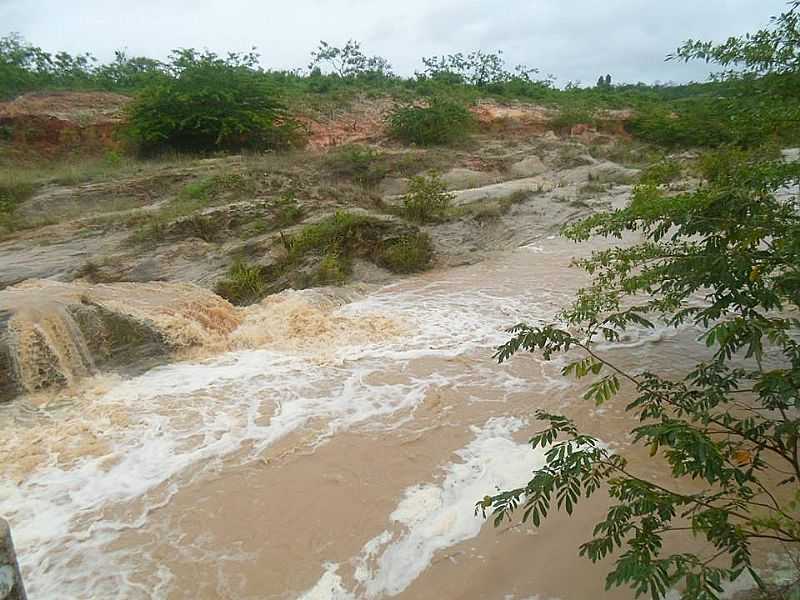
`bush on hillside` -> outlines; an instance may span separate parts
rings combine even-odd
[[[286,109],[256,66],[256,55],[231,55],[224,60],[211,53],[198,54],[191,49],[174,54],[170,69],[174,76],[144,89],[130,107],[129,133],[132,140],[144,154],[166,149],[186,152],[197,152],[281,149],[299,142],[299,127],[288,115]]]
[[[325,160],[326,165],[334,175],[351,179],[357,183],[369,187],[377,185],[388,173],[390,169],[384,156],[381,152],[370,147],[356,144],[348,144],[337,149],[328,154]]]
[[[444,97],[434,97],[426,107],[414,105],[399,107],[389,116],[388,121],[390,133],[393,137],[404,142],[424,146],[448,144],[465,138],[474,127],[475,121],[473,116],[464,104]]]
[[[388,245],[382,250],[380,257],[381,264],[394,273],[406,274],[422,271],[428,268],[433,258],[433,247],[430,237],[424,233],[413,235],[405,236],[395,242]]]
[[[403,200],[403,214],[407,219],[420,223],[434,222],[443,219],[454,195],[447,191],[447,187],[438,174],[434,172],[427,176],[416,176],[411,178],[408,191]]]

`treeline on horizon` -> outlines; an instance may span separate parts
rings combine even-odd
[[[222,60],[229,64],[257,71],[284,91],[323,94],[339,89],[366,88],[398,92],[405,90],[426,95],[438,91],[438,87],[459,87],[501,97],[557,101],[564,91],[574,95],[594,96],[598,100],[614,104],[621,100],[633,101],[642,96],[667,100],[713,93],[724,93],[726,85],[718,82],[664,83],[611,83],[611,75],[601,74],[596,86],[582,86],[571,81],[559,88],[553,75],[541,76],[538,69],[520,65],[509,71],[501,52],[491,53],[480,51],[422,58],[423,70],[406,77],[394,73],[389,61],[381,57],[364,55],[359,42],[351,40],[339,49],[323,41],[311,55],[311,64],[307,69],[281,70],[263,69],[255,48],[246,53],[228,53],[222,56],[206,50],[174,49],[166,61],[140,56],[131,56],[124,50],[116,50],[113,61],[101,63],[90,53],[72,54],[62,51],[51,53],[29,43],[16,33],[0,38],[0,99],[7,99],[27,92],[53,90],[89,90],[134,93],[163,79],[175,76],[196,60]]]
[[[527,101],[560,108],[562,125],[584,122],[591,123],[597,110],[628,108],[637,112],[631,123],[631,132],[650,142],[673,147],[714,146],[722,144],[757,145],[772,137],[797,139],[797,123],[766,122],[760,115],[777,114],[764,109],[764,103],[792,102],[793,82],[787,98],[774,97],[774,85],[763,86],[771,92],[760,94],[760,77],[726,78],[699,83],[675,84],[616,84],[602,74],[594,87],[583,87],[570,83],[558,88],[552,75],[543,76],[538,69],[524,66],[508,67],[501,53],[472,52],[422,58],[423,70],[408,78],[395,74],[386,58],[365,55],[359,43],[351,40],[339,48],[323,41],[311,54],[311,62],[307,69],[271,70],[262,68],[255,47],[250,52],[219,55],[207,50],[177,49],[164,61],[117,51],[113,60],[103,64],[89,54],[50,53],[14,34],[0,38],[0,101],[30,92],[76,90],[105,91],[137,95],[204,69],[214,69],[257,77],[269,94],[285,104],[314,103],[315,99],[334,101],[361,92],[371,95],[387,95],[408,103],[421,98],[447,97],[467,104],[481,98]],[[750,106],[753,119],[742,119],[743,107]]]

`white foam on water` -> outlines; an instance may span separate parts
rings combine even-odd
[[[415,287],[389,286],[374,296],[336,309],[336,313],[353,317],[378,313],[406,323],[407,335],[361,343],[351,340],[335,350],[335,361],[326,347],[323,359],[310,348],[277,351],[265,349],[231,352],[206,361],[180,363],[161,367],[121,383],[92,400],[90,414],[125,413],[124,425],[106,419],[96,432],[102,436],[105,450],[65,462],[54,456],[17,481],[0,482],[0,511],[12,524],[31,600],[96,597],[159,598],[168,596],[172,575],[166,567],[142,549],[114,546],[121,532],[147,528],[149,514],[168,503],[179,487],[245,447],[251,451],[243,460],[254,460],[278,440],[313,423],[317,444],[350,427],[394,427],[408,419],[430,391],[442,386],[492,386],[499,369],[490,358],[491,348],[507,338],[504,328],[519,321],[543,316],[550,309],[535,303],[531,295],[509,295],[480,290],[454,291],[468,286],[434,283]],[[376,573],[387,590],[408,584],[397,569],[422,570],[434,551],[478,532],[481,522],[471,517],[474,494],[511,481],[502,477],[517,446],[508,438],[513,426],[497,423],[460,454],[464,464],[451,467],[442,486],[438,521],[421,520],[421,511],[431,500],[434,488],[411,490],[394,518],[409,531],[383,549]],[[446,359],[464,356],[471,364],[442,362],[425,376],[403,375],[410,362],[429,358]],[[525,381],[510,376],[498,379],[501,394],[524,389]],[[408,553],[424,529],[438,532],[412,560]],[[454,524],[453,532],[441,531],[442,521]],[[525,446],[525,469],[529,470],[531,454]],[[392,375],[390,383],[380,383],[382,374]],[[74,416],[80,426],[81,413]]]
[[[475,502],[488,493],[517,486],[530,477],[532,471],[545,465],[545,453],[540,449],[532,450],[528,444],[515,442],[512,435],[524,425],[520,419],[508,417],[491,418],[482,428],[473,428],[475,439],[456,453],[459,460],[442,467],[442,481],[435,483],[425,483],[408,488],[394,511],[390,515],[391,527],[364,544],[359,556],[354,559],[355,567],[354,577],[358,584],[353,593],[355,598],[368,599],[398,595],[429,567],[436,553],[478,535],[486,520],[473,513]],[[325,597],[338,600],[339,595]],[[330,576],[327,570],[323,578]]]
[[[298,600],[355,600],[354,596],[344,588],[341,577],[337,573],[339,565],[335,563],[326,563],[324,566],[325,572],[315,586],[300,596]]]

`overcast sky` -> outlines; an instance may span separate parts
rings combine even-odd
[[[321,38],[337,46],[350,38],[360,40],[366,52],[387,57],[397,72],[408,75],[421,68],[420,57],[477,49],[488,51],[502,50],[510,64],[523,63],[556,75],[559,85],[571,80],[594,84],[599,74],[610,73],[616,82],[705,80],[709,70],[704,64],[664,63],[664,57],[686,38],[721,40],[756,29],[787,7],[783,0],[215,0],[0,0],[0,35],[18,31],[30,42],[48,50],[89,51],[102,60],[109,60],[116,48],[127,48],[130,53],[162,58],[174,47],[208,48],[215,51],[244,50],[257,45],[265,68],[290,68],[307,66],[309,54]]]

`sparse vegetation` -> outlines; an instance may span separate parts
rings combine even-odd
[[[293,236],[281,236],[286,250],[286,256],[270,267],[263,267],[238,260],[232,267],[227,277],[217,284],[215,292],[237,304],[253,303],[267,294],[290,286],[297,288],[321,285],[340,285],[346,282],[351,272],[353,258],[363,258],[397,273],[409,273],[423,270],[429,266],[433,256],[433,249],[429,238],[422,233],[406,234],[396,238],[390,235],[394,226],[369,215],[340,211],[320,221],[307,225]]]
[[[215,216],[197,213],[211,206],[234,201],[252,189],[252,182],[236,172],[204,176],[183,186],[171,201],[157,211],[151,211],[144,215],[137,214],[129,219],[128,224],[136,228],[131,238],[134,243],[148,243],[167,240],[170,230],[174,237],[197,237],[209,242],[216,241],[224,226]]]
[[[33,183],[27,180],[18,178],[12,174],[3,177],[0,181],[0,228],[10,231],[16,228],[17,224],[14,212],[18,206],[33,195],[35,188]]]
[[[285,194],[276,202],[274,221],[275,225],[279,228],[287,227],[295,224],[301,221],[304,215],[304,212],[301,206],[299,206],[293,194]]]
[[[416,176],[411,179],[408,192],[403,199],[403,214],[407,219],[419,223],[426,223],[441,220],[445,216],[450,203],[455,196],[447,191],[447,187],[438,174],[434,172],[426,176]]]
[[[339,254],[334,250],[325,253],[316,270],[313,283],[317,285],[339,285],[345,282],[350,272],[350,261]]]
[[[350,144],[333,150],[326,156],[325,163],[329,170],[336,176],[347,178],[356,183],[369,187],[376,185],[388,174],[390,167],[384,155],[379,151],[371,147],[357,144]]]
[[[581,186],[578,191],[580,197],[590,197],[605,193],[609,190],[611,184],[601,181],[591,181]]]
[[[242,305],[259,301],[266,293],[267,285],[265,270],[261,265],[249,263],[240,259],[232,265],[225,279],[219,281],[215,287],[215,292],[232,303]]]
[[[592,164],[591,159],[587,157],[585,148],[579,145],[570,145],[559,149],[556,161],[559,168],[564,169],[571,169],[582,166],[587,166]]]
[[[583,124],[590,125],[594,125],[595,119],[590,108],[586,108],[573,106],[567,106],[560,110],[558,115],[548,123],[550,128],[559,133],[568,134],[573,127]]]

